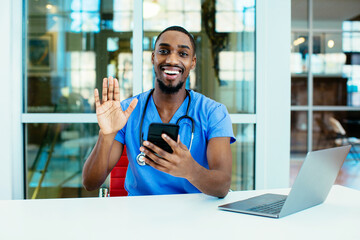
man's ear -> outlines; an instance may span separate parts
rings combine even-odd
[[[192,61],[191,66],[191,70],[193,70],[195,68],[197,59],[196,60],[196,55],[194,55]]]
[[[151,59],[151,63],[154,64],[154,52],[152,52]]]

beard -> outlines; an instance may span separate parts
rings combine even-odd
[[[175,86],[168,86],[163,83],[159,78],[155,78],[157,79],[157,82],[161,91],[166,94],[174,94],[178,92],[179,92],[179,91],[183,86],[185,82],[186,81],[182,81],[180,82]]]

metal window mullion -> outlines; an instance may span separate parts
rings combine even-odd
[[[308,28],[293,28],[292,27],[291,32],[296,33],[301,33],[308,32]]]
[[[308,0],[308,10],[309,32],[308,36],[309,40],[308,47],[308,52],[309,56],[308,61],[308,119],[308,126],[307,133],[308,131],[307,142],[307,151],[312,151],[313,125],[313,82],[312,65],[313,43],[313,0]]]
[[[313,106],[311,107],[312,111],[360,111],[360,107],[339,106],[338,106]],[[307,111],[309,110],[309,106],[291,106],[291,111]]]
[[[256,114],[230,114],[230,117],[233,124],[256,124]]]
[[[21,119],[21,123],[97,123],[97,118],[95,113],[91,114],[84,114],[80,113],[76,114],[69,114],[65,113],[61,114],[41,113],[28,113],[26,114],[22,114]],[[233,124],[256,124],[257,120],[256,118],[256,114],[229,114]]]
[[[314,106],[312,107],[313,111],[360,111],[360,107],[356,107],[340,106]]]
[[[28,90],[27,92],[28,86],[28,73],[27,58],[27,54],[23,54],[28,52],[28,43],[27,45],[28,39],[28,24],[22,24],[22,36],[23,34],[22,41],[22,45],[23,49],[22,58],[23,65],[22,66],[22,84],[24,85],[21,85],[23,90],[22,109],[23,113],[27,112],[28,108]],[[22,23],[26,23],[28,20],[28,8],[29,10],[28,4],[29,6],[28,1],[22,1]]]
[[[315,33],[338,33],[349,32],[353,32],[357,33],[360,32],[359,30],[350,30],[336,29],[332,29],[318,28],[314,29],[313,27],[312,31]],[[309,30],[310,29],[296,28],[292,28],[291,32],[295,33],[299,33],[308,32]]]
[[[22,123],[97,123],[97,118],[95,113],[91,114],[71,114],[63,113],[65,114],[37,113],[30,113],[26,114],[22,114],[21,119]]]
[[[134,0],[133,11],[133,20],[134,24],[133,31],[133,48],[132,46],[133,54],[133,91],[133,96],[137,95],[143,91],[143,0]]]
[[[291,111],[308,111],[309,107],[307,106],[291,106]]]

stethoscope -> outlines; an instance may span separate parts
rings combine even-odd
[[[191,98],[189,90],[186,89],[186,94],[189,98],[188,105],[187,104],[186,114],[182,116],[177,120],[176,125],[179,125],[180,121],[184,119],[188,119],[191,121],[192,127],[191,134],[191,138],[189,147],[189,151],[191,151],[192,144],[194,135],[195,125],[194,119],[188,115],[191,102]],[[141,119],[139,136],[140,142],[140,146],[142,146],[143,142],[143,134],[142,129],[145,116],[149,100],[152,95],[154,91],[154,89],[152,89],[149,94],[146,101],[144,109],[142,115]],[[141,152],[142,153],[139,153],[136,159],[138,164],[141,166],[144,166],[145,164],[145,153]]]

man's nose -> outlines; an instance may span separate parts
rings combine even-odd
[[[167,56],[166,61],[166,63],[173,65],[175,65],[179,63],[177,54],[172,52]]]

